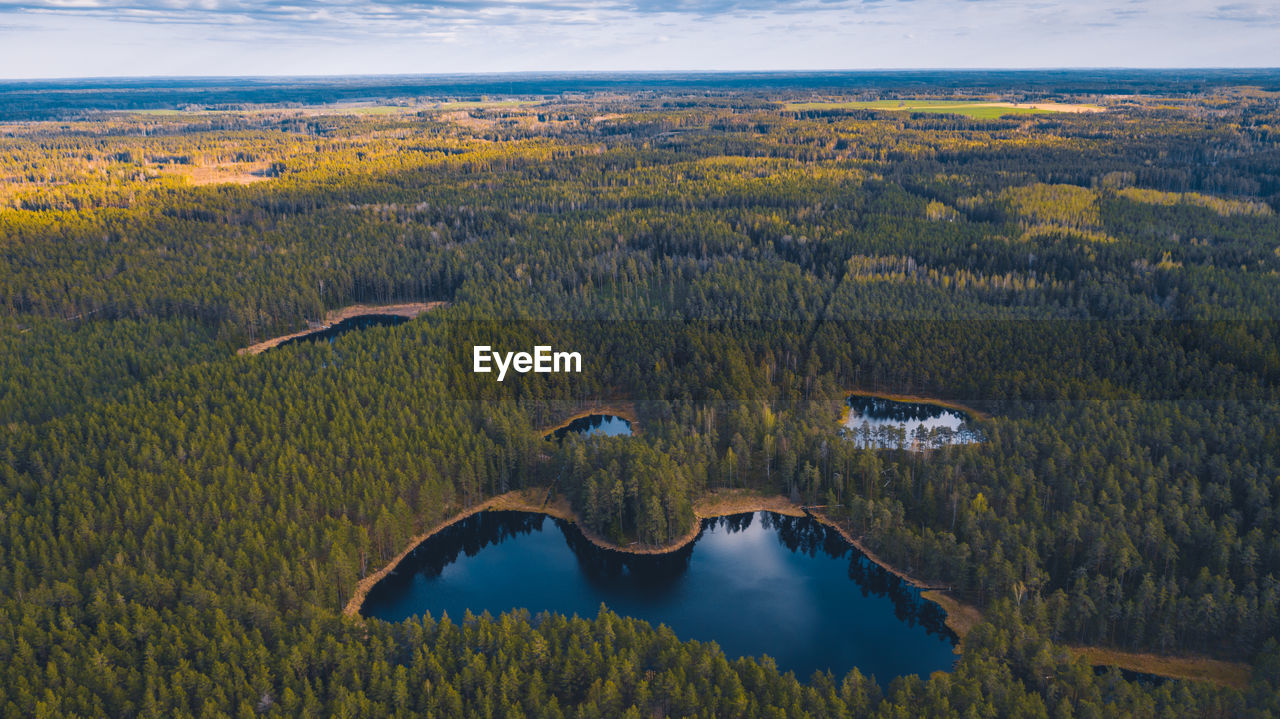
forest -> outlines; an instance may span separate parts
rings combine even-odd
[[[1,86],[0,163],[0,716],[322,716],[533,717],[1280,716],[1280,76],[1260,72],[1189,75],[1089,73],[643,78],[369,86],[308,81],[279,86],[90,88]],[[447,517],[515,488],[563,495],[585,528],[618,545],[662,546],[690,531],[700,497],[735,489],[821,506],[879,557],[983,613],[950,672],[879,682],[859,672],[795,677],[761,657],[737,658],[604,608],[594,617],[515,613],[388,622],[342,615],[357,584]],[[929,397],[970,407],[985,441],[916,451],[864,448],[840,437],[840,413],[854,390]],[[1104,111],[995,117],[814,107],[815,102],[904,98],[1088,101]],[[1243,684],[1141,679],[1090,664],[1070,647],[1222,660],[1248,668]],[[349,304],[447,302],[407,322],[243,356],[237,349],[300,329]],[[581,374],[474,375],[470,354],[474,346],[582,350]],[[635,407],[636,436],[544,439],[545,430],[584,408],[610,401]]]

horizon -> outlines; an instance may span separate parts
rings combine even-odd
[[[862,74],[883,75],[922,73],[960,74],[965,73],[1076,73],[1099,72],[1132,73],[1163,73],[1186,72],[1223,73],[1237,72],[1280,73],[1280,64],[1248,66],[1043,66],[903,67],[736,69],[695,69],[559,70],[504,70],[437,72],[404,72],[253,74],[161,74],[0,77],[0,84],[55,82],[162,81],[309,81],[375,79],[534,77],[571,77],[575,76],[618,77],[637,75],[668,76],[720,76],[751,75],[775,76],[854,75]]]

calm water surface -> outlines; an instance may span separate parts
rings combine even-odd
[[[844,432],[845,436],[865,448],[896,448],[919,449],[955,444],[966,444],[981,441],[981,435],[969,422],[968,415],[963,412],[926,403],[900,402],[872,396],[854,395],[848,399],[850,409]]]
[[[305,342],[326,341],[331,342],[338,337],[348,332],[376,326],[393,326],[405,322],[409,319],[400,315],[371,314],[352,317],[341,321],[323,330],[296,337],[281,343],[276,348],[296,343]]]
[[[424,541],[394,572],[372,589],[361,614],[392,621],[426,613],[460,620],[466,610],[496,614],[516,608],[594,617],[602,603],[620,614],[670,626],[679,638],[717,642],[729,657],[770,655],[782,670],[793,670],[804,680],[816,670],[830,670],[839,676],[855,666],[884,682],[904,674],[926,675],[952,667],[954,637],[944,625],[945,614],[937,605],[921,599],[917,590],[875,565],[833,531],[814,520],[762,512],[705,520],[697,541],[668,555],[633,555],[601,549],[587,541],[571,524],[542,515],[518,512],[483,512],[460,522]]]
[[[628,436],[632,435],[631,424],[628,420],[612,415],[594,414],[578,418],[565,426],[557,429],[547,435],[547,439],[561,440],[570,433],[585,436],[601,435],[606,436]]]

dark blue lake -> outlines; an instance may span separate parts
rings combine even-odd
[[[783,668],[806,680],[815,670],[829,670],[840,676],[855,666],[886,684],[894,676],[949,670],[954,662],[954,636],[944,625],[945,613],[937,605],[920,598],[919,591],[873,563],[832,530],[814,520],[761,512],[704,520],[698,540],[668,555],[634,555],[602,549],[590,543],[569,523],[537,514],[518,512],[483,512],[455,524],[423,542],[394,572],[373,588],[361,610],[362,615],[393,621],[426,613],[460,620],[466,610],[496,614],[517,608],[594,617],[602,603],[619,614],[669,626],[679,638],[717,642],[729,657],[770,655]]]
[[[290,339],[280,343],[277,348],[303,342],[327,341],[331,342],[338,337],[349,332],[377,326],[393,326],[408,321],[408,318],[400,315],[370,314],[347,318],[326,328]]]
[[[547,435],[547,439],[561,440],[570,433],[585,436],[601,435],[606,436],[628,436],[632,434],[631,423],[627,420],[612,415],[592,414],[587,416],[575,419],[567,425],[559,428]]]

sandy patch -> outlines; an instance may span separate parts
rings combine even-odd
[[[269,162],[255,162],[253,163],[225,163],[207,166],[197,166],[177,164],[164,165],[159,169],[162,175],[178,176],[185,177],[192,185],[201,186],[216,184],[229,184],[246,185],[271,179]]]

